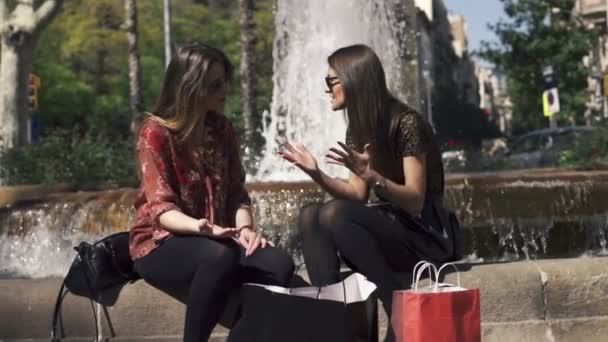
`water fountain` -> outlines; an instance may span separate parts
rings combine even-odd
[[[259,163],[259,171],[250,178],[257,181],[292,181],[305,179],[302,173],[280,160],[273,152],[277,149],[276,138],[281,137],[304,144],[317,156],[323,156],[336,141],[343,141],[346,127],[342,112],[331,112],[328,99],[324,91],[326,87],[323,79],[327,73],[327,57],[339,47],[360,43],[371,46],[378,54],[385,68],[389,87],[397,97],[409,103],[416,103],[417,93],[416,79],[417,49],[415,42],[415,24],[411,17],[399,13],[415,13],[412,2],[395,0],[384,1],[380,0],[310,1],[286,0],[280,2],[276,14],[277,28],[274,47],[273,99],[270,113],[266,115],[265,136],[266,140],[265,155]],[[323,165],[331,174],[345,176],[344,170]]]
[[[375,48],[386,67],[389,83],[397,97],[416,104],[416,55],[413,17],[399,13],[415,13],[413,1],[387,0],[302,1],[296,0],[279,0],[276,14],[277,30],[274,55],[275,61],[273,100],[265,127],[266,152],[248,186],[252,195],[257,222],[279,245],[287,249],[300,263],[298,242],[295,238],[295,225],[298,209],[307,203],[325,201],[327,196],[313,184],[305,181],[304,174],[274,157],[277,136],[306,144],[316,156],[323,156],[327,147],[344,138],[345,124],[342,114],[331,112],[323,92],[327,55],[340,46],[355,43],[365,43]],[[466,251],[469,261],[492,262],[603,255],[607,254],[608,214],[603,199],[608,198],[608,172],[572,172],[536,170],[489,174],[447,175],[446,203],[457,212],[462,224]],[[94,192],[41,192],[25,201],[14,201],[0,208],[0,279],[0,293],[14,293],[28,303],[25,313],[4,314],[8,321],[0,324],[0,328],[14,329],[7,336],[33,337],[15,327],[32,311],[43,321],[49,314],[44,308],[32,309],[39,302],[48,304],[58,284],[56,277],[64,274],[74,254],[71,247],[82,239],[93,240],[107,233],[129,229],[133,216],[132,204],[136,194],[134,189],[114,189]],[[560,283],[535,265],[512,266],[526,285],[537,281],[543,293],[526,293],[526,303],[544,305],[536,316],[524,316],[518,310],[526,305],[514,304],[508,320],[547,320],[553,313],[549,298],[552,284]],[[150,295],[149,288],[139,284],[125,294],[125,304],[114,311],[115,316],[131,318],[143,311],[157,310],[132,300],[140,295]],[[493,307],[501,307],[504,295],[493,297],[491,293],[481,302],[485,317],[492,322],[502,322],[506,317]],[[472,272],[472,282],[482,281],[481,287],[493,288],[490,283],[501,274],[476,275]],[[605,285],[605,275],[594,275],[586,293],[595,293]],[[66,321],[88,322],[81,317],[87,308],[82,306],[68,315]],[[116,323],[134,336],[144,336],[128,320]],[[520,292],[516,285],[507,282],[513,277],[508,273],[497,289],[511,288]],[[146,303],[161,302],[178,310],[166,297],[157,295]],[[169,331],[179,333],[179,327],[161,327],[154,331],[163,336]],[[11,284],[25,286],[33,293],[22,296]],[[329,168],[331,175],[344,176],[343,170]],[[146,325],[150,328],[160,322],[175,320],[174,316]],[[32,330],[46,332],[46,326],[42,323]],[[553,335],[549,328],[534,336]],[[608,313],[597,311],[592,315],[608,317]],[[498,327],[496,335],[502,337],[504,332]],[[82,337],[91,330],[83,329]],[[5,337],[0,329],[0,341]]]
[[[274,52],[273,100],[265,127],[266,151],[256,174],[249,176],[257,221],[298,259],[299,250],[295,236],[295,222],[298,209],[307,203],[326,200],[325,195],[313,184],[307,182],[304,174],[278,158],[274,153],[277,137],[283,137],[306,144],[319,157],[337,140],[342,140],[345,130],[343,115],[331,111],[324,90],[323,78],[327,71],[326,58],[337,47],[357,43],[369,44],[377,51],[386,68],[388,83],[398,97],[411,102],[416,97],[415,72],[416,49],[413,17],[403,14],[413,12],[413,2],[394,0],[303,1],[281,0],[275,16],[277,27]],[[450,176],[446,193],[447,204],[457,212],[465,229],[465,246],[471,260],[486,261],[606,254],[606,237],[608,233],[608,211],[598,204],[608,191],[605,174],[597,173],[585,178],[581,173],[556,175],[530,174],[524,171],[508,175]],[[47,199],[0,209],[0,274],[40,277],[64,274],[72,255],[71,246],[81,239],[92,239],[110,232],[129,229],[133,213],[131,204],[135,195],[134,190],[114,190],[79,194],[54,195]],[[344,176],[344,169],[328,169],[335,176]]]

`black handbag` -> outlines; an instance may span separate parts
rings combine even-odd
[[[454,212],[448,209],[441,204],[436,204],[432,206],[444,230],[447,234],[452,244],[452,255],[450,259],[446,260],[446,262],[452,261],[456,261],[462,259],[463,255],[463,243],[461,233],[461,229],[459,221],[457,217]]]
[[[108,236],[92,244],[83,241],[74,248],[77,254],[69,269],[67,274],[63,281],[58,294],[52,317],[51,341],[59,341],[58,335],[57,335],[61,317],[61,304],[68,292],[90,299],[96,324],[96,338],[99,334],[94,302],[101,304],[112,335],[114,335],[113,328],[106,307],[115,304],[120,290],[126,283],[141,279],[134,269],[134,265],[129,253],[129,232],[120,232]]]

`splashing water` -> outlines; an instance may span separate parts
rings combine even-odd
[[[275,153],[279,147],[277,138],[286,138],[291,141],[304,144],[322,164],[323,169],[336,176],[346,176],[345,169],[326,165],[321,159],[330,147],[336,145],[336,141],[344,141],[346,125],[342,112],[332,112],[325,90],[324,77],[327,73],[327,58],[335,49],[348,45],[361,43],[373,47],[384,65],[389,87],[402,101],[412,97],[413,88],[406,89],[403,78],[408,54],[404,37],[416,36],[405,20],[398,18],[396,8],[403,5],[397,0],[352,0],[336,1],[314,0],[280,0],[275,16],[276,32],[273,55],[274,59],[273,98],[270,112],[265,115],[264,135],[266,139],[265,152],[257,167],[258,172],[248,178],[255,181],[293,181],[307,179],[304,174],[279,158]]]

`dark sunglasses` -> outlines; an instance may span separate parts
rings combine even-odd
[[[331,76],[326,76],[325,79],[326,84],[328,88],[328,91],[333,91],[333,87],[338,84],[340,83],[339,78],[335,76],[329,77]]]
[[[208,86],[209,91],[213,93],[216,93],[222,90],[227,90],[228,86],[229,85],[227,81],[223,79],[219,79],[214,81]]]

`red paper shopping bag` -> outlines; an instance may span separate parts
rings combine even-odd
[[[465,289],[461,287],[447,284],[435,284],[423,289],[419,289],[416,281],[411,290],[403,291],[394,291],[393,296],[393,305],[391,322],[398,342],[481,342],[480,304],[479,289]]]

